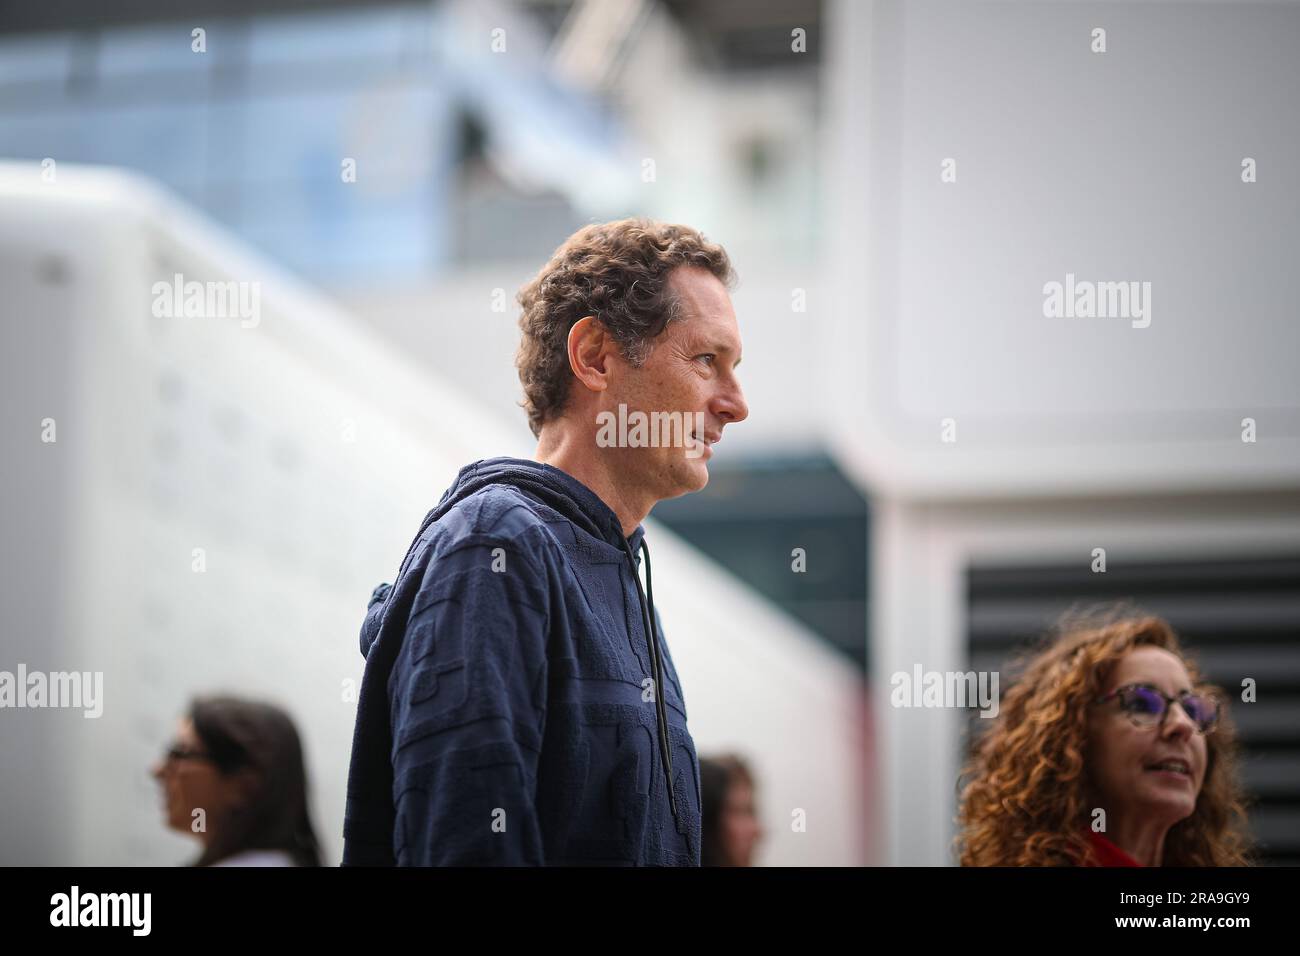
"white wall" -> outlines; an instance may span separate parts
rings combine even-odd
[[[827,9],[825,173],[830,234],[827,399],[836,457],[873,498],[871,692],[881,739],[882,830],[888,864],[950,863],[961,714],[954,710],[893,709],[887,704],[893,672],[967,670],[964,571],[973,560],[1086,562],[1093,547],[1106,546],[1111,560],[1280,555],[1300,543],[1300,337],[1293,288],[1300,125],[1292,93],[1300,82],[1300,5],[1293,3],[989,3],[832,0]],[[1152,282],[1151,324],[1142,329],[1123,319],[1046,319],[1042,286],[1069,273],[1096,281],[1135,280]],[[1108,53],[1090,52],[1091,30],[1107,28]],[[1241,182],[1241,159],[1258,160],[1258,183]],[[957,182],[940,182],[941,161],[956,159]],[[1257,442],[1240,441],[1244,417],[1257,420]],[[957,442],[940,442],[943,418],[956,421]]]
[[[828,180],[837,186],[827,214],[834,259],[832,337],[837,343],[837,446],[846,463],[876,490],[905,498],[1293,487],[1300,472],[1300,328],[1294,320],[1293,261],[1300,234],[1295,173],[1300,169],[1300,119],[1291,94],[1300,82],[1300,3],[976,3],[833,2],[828,9]],[[1081,280],[1151,282],[1151,323],[1144,329],[1123,318],[1046,318],[1042,287],[1069,274]],[[1107,28],[1107,53],[1090,52],[1091,30]],[[1242,157],[1257,159],[1258,182],[1241,182]],[[943,418],[957,422],[956,444],[939,441]],[[1239,440],[1245,417],[1257,420],[1258,442]],[[957,181],[941,182],[941,161],[955,159]]]

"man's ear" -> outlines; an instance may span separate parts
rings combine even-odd
[[[608,362],[614,341],[602,323],[595,316],[586,316],[574,323],[569,332],[567,340],[567,348],[570,367],[575,377],[591,391],[603,391],[608,385]]]

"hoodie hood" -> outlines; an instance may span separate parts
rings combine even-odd
[[[438,504],[425,517],[405,556],[397,577],[401,578],[429,527],[458,503],[489,486],[499,484],[515,486],[537,498],[591,535],[632,556],[634,579],[644,538],[644,526],[639,524],[630,536],[624,537],[618,517],[598,495],[576,478],[548,464],[511,457],[495,457],[474,462],[461,468],[452,484],[444,493]],[[384,582],[373,590],[360,636],[360,647],[363,657],[367,657],[377,637],[392,585]],[[652,597],[649,603],[653,615]]]

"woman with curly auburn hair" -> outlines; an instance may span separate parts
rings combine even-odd
[[[962,866],[1218,866],[1247,864],[1243,800],[1237,775],[1235,734],[1227,719],[1225,698],[1203,682],[1168,624],[1157,616],[1062,619],[1055,639],[1028,659],[1023,674],[1001,703],[1000,714],[963,770],[958,843]]]

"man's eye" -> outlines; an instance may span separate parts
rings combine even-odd
[[[708,364],[712,364],[713,360],[717,357],[712,353],[706,353],[698,356],[697,355],[697,359],[703,359],[707,360]]]

